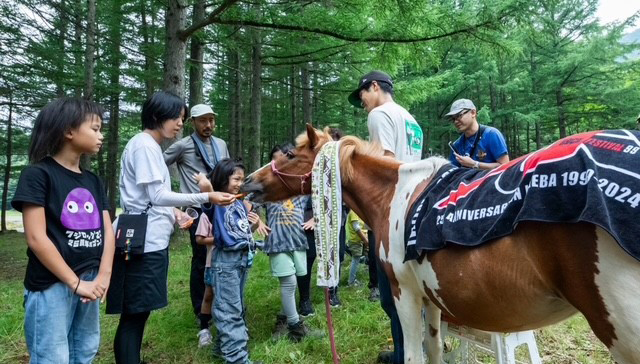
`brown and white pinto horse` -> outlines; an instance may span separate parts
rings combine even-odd
[[[616,361],[621,364],[640,363],[640,263],[626,253],[606,231],[592,224],[526,222],[519,224],[512,234],[472,248],[450,245],[440,250],[427,253],[425,259],[403,263],[405,218],[408,208],[418,195],[429,183],[435,172],[448,161],[436,156],[419,162],[403,164],[384,156],[381,148],[352,137],[341,138],[340,165],[344,200],[373,230],[377,239],[376,252],[389,278],[404,335],[405,363],[422,363],[422,320],[418,319],[424,304],[427,314],[428,333],[425,337],[430,363],[442,363],[442,343],[439,330],[442,311],[459,323],[486,331],[509,332],[533,329],[558,322],[579,311],[585,316],[595,334],[608,348]],[[307,133],[299,136],[294,154],[276,159],[274,167],[266,166],[250,175],[246,189],[255,192],[255,200],[274,201],[311,192],[308,177],[315,157],[322,145],[331,140],[330,135],[307,126]]]

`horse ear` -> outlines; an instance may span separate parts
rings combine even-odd
[[[309,142],[309,145],[311,149],[315,148],[318,142],[318,138],[317,134],[315,130],[311,124],[307,123],[306,126],[307,134]]]

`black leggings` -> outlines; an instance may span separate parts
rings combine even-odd
[[[114,340],[114,352],[116,364],[139,364],[141,361],[141,347],[145,325],[150,313],[149,311],[133,314],[121,314],[119,323]]]
[[[311,272],[313,264],[316,258],[316,251],[314,233],[313,231],[306,231],[305,234],[307,238],[308,248],[306,252],[307,264],[307,274],[303,276],[296,276],[300,298],[300,302],[310,300],[310,288]]]

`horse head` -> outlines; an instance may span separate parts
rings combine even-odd
[[[300,134],[296,139],[296,149],[277,158],[259,169],[248,176],[244,185],[243,191],[252,193],[251,200],[256,202],[273,201],[279,201],[292,197],[311,193],[311,172],[316,155],[324,144],[333,140],[327,129],[320,131],[307,124],[305,132]]]

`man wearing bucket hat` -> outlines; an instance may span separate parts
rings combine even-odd
[[[380,143],[384,150],[384,154],[404,162],[420,161],[422,153],[423,133],[421,128],[410,113],[404,108],[393,101],[393,81],[389,75],[380,71],[371,71],[359,79],[358,86],[348,97],[349,102],[356,107],[363,108],[368,112],[367,123],[370,140]],[[370,261],[370,266],[377,265],[377,278],[381,305],[386,314],[390,317],[394,351],[382,351],[378,357],[378,362],[400,364],[404,362],[403,338],[401,326],[391,291],[389,279],[374,254]],[[369,241],[370,252],[375,252],[375,240],[371,233]]]
[[[225,141],[212,135],[216,126],[216,114],[210,106],[203,104],[198,104],[191,108],[190,117],[195,131],[192,135],[185,137],[171,145],[164,153],[164,158],[167,165],[176,163],[180,179],[180,189],[182,193],[199,193],[200,189],[193,177],[194,174],[202,173],[206,174],[212,171],[220,159],[229,158],[229,153]],[[190,286],[190,293],[192,305],[195,314],[203,321],[207,321],[208,328],[208,317],[200,317],[200,310],[204,293],[204,274],[207,251],[205,246],[197,244],[195,240],[195,234],[198,224],[197,218],[189,228],[192,251]],[[201,206],[192,206],[201,215]],[[205,334],[204,328],[200,331]]]
[[[484,125],[480,125],[477,121],[477,113],[476,108],[472,101],[468,99],[459,99],[452,104],[449,112],[445,115],[461,134],[459,138],[454,142],[449,144],[451,148],[450,159],[451,163],[457,166],[479,169],[489,170],[497,167],[509,161],[508,151],[504,136],[498,129]]]

